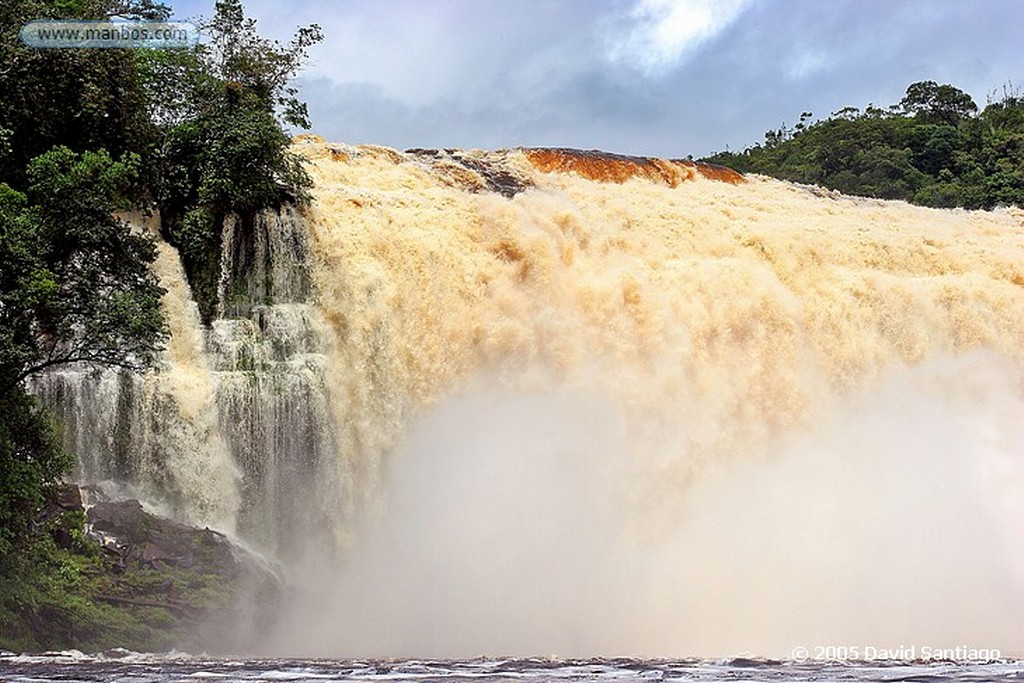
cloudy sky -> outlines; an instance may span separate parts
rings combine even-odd
[[[699,156],[727,148],[737,150],[761,140],[766,129],[797,122],[803,110],[822,117],[845,106],[885,106],[899,101],[909,83],[928,79],[955,85],[970,93],[979,105],[1010,80],[1024,86],[1023,0],[466,0],[244,0],[265,35],[287,39],[297,25],[320,23],[326,36],[299,80],[316,132],[330,140],[407,147],[449,147],[568,146],[662,156]],[[178,19],[212,14],[213,0],[169,0]]]

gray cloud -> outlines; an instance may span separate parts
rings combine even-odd
[[[969,3],[928,0],[732,1],[733,10],[707,19],[705,30],[685,32],[680,23],[657,24],[658,17],[688,16],[682,7],[721,7],[703,0],[620,0],[512,3],[483,0],[391,0],[385,3],[295,1],[286,5],[268,0],[250,0],[245,4],[264,30],[286,39],[295,25],[320,22],[327,37],[300,81],[302,94],[309,103],[315,131],[331,139],[403,146],[503,147],[521,145],[569,145],[666,156],[701,155],[728,147],[735,149],[760,141],[766,129],[797,120],[803,110],[824,116],[845,106],[887,105],[898,101],[909,82],[926,79],[952,83],[970,92],[982,106],[986,95],[1009,79],[1024,80],[1018,32],[1024,21],[1024,4],[1016,0],[990,0]],[[211,12],[205,1],[187,0],[177,5],[179,15]]]

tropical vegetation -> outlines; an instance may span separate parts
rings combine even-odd
[[[911,84],[900,102],[884,109],[869,105],[863,110],[848,106],[821,120],[813,120],[813,114],[805,111],[794,126],[768,130],[763,141],[740,152],[722,152],[704,159],[748,173],[758,173],[796,182],[818,185],[849,194],[901,200],[932,207],[986,209],[1009,205],[1024,206],[1024,98],[1020,89],[1008,83],[997,98],[994,93],[982,110],[968,94],[952,85],[924,81]]]

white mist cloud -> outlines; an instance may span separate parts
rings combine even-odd
[[[731,656],[743,652],[782,657],[799,645],[812,648],[832,644],[890,649],[905,646],[997,648],[1010,657],[1024,654],[1024,563],[1020,501],[1024,492],[1024,404],[1011,367],[993,353],[974,352],[958,357],[940,356],[914,367],[894,367],[872,388],[848,396],[818,395],[825,418],[766,441],[763,456],[710,462],[702,477],[677,493],[683,505],[668,517],[651,518],[630,496],[639,464],[631,460],[626,415],[609,396],[565,388],[545,393],[520,393],[486,387],[446,400],[414,427],[392,466],[382,518],[368,525],[346,565],[307,577],[308,600],[285,618],[271,652],[290,655],[456,657],[552,654],[558,655]]]
[[[649,75],[659,74],[677,65],[690,53],[716,36],[736,21],[751,4],[751,0],[639,0],[628,15],[629,28],[610,40],[608,55],[611,61],[629,64]]]

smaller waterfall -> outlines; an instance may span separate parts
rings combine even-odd
[[[265,211],[248,218],[228,217],[224,226],[218,309],[220,314],[207,333],[207,351],[216,380],[218,417],[233,461],[242,471],[240,494],[244,504],[238,516],[238,532],[253,543],[280,556],[296,556],[312,545],[321,553],[337,548],[335,533],[346,497],[340,473],[331,397],[326,377],[329,331],[311,301],[309,231],[302,216],[292,206],[273,211]]]
[[[53,408],[65,426],[65,446],[79,458],[76,478],[87,481],[113,479],[128,483],[132,492],[179,519],[236,533],[266,552],[294,556],[315,543],[321,553],[339,547],[338,519],[345,501],[334,429],[334,413],[324,373],[329,334],[310,298],[308,230],[296,210],[286,207],[244,219],[233,215],[225,222],[218,307],[222,315],[207,329],[202,326],[176,251],[160,240],[155,270],[166,293],[162,305],[172,334],[159,368],[144,375],[66,367],[33,379],[32,390]],[[156,234],[154,222],[132,217],[132,223]]]
[[[261,212],[245,218],[230,214],[225,221],[222,234],[221,279],[219,290],[219,317],[229,319],[249,317],[253,307],[278,303],[306,303],[311,295],[309,232],[304,227],[303,219],[294,207],[285,206],[278,210]]]
[[[129,483],[135,493],[176,518],[233,532],[239,507],[238,473],[221,433],[216,406],[216,383],[204,348],[203,329],[175,249],[160,241],[154,269],[165,291],[162,305],[171,335],[158,369],[142,374],[68,366],[31,379],[31,389],[53,409],[64,424],[64,446],[78,457],[76,478],[88,481],[112,479]],[[135,225],[155,232],[155,219],[133,219]]]

